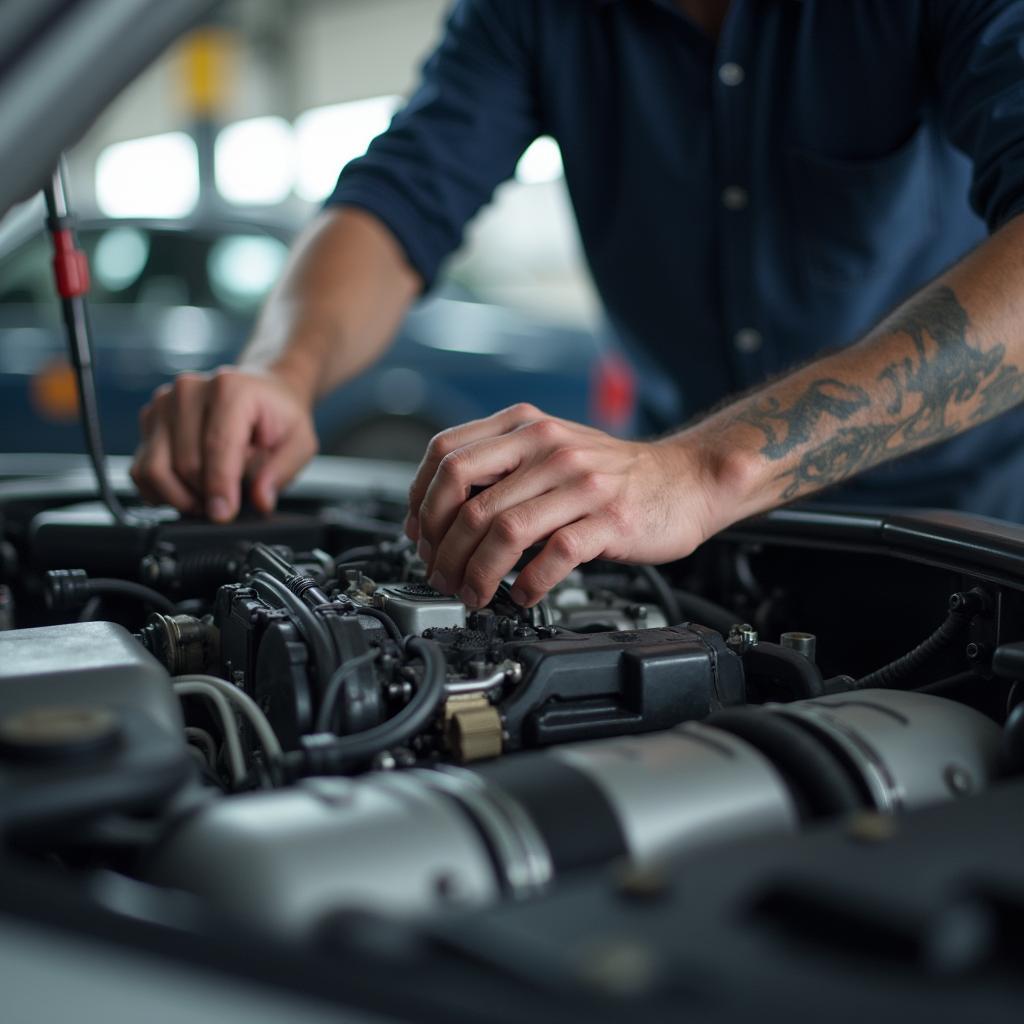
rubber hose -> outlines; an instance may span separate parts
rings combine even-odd
[[[743,655],[744,672],[747,678],[768,677],[778,679],[796,691],[796,699],[805,699],[819,697],[825,693],[824,681],[817,665],[798,651],[768,642],[762,642],[753,647]]]
[[[766,756],[781,773],[804,809],[804,817],[814,819],[851,813],[864,808],[866,803],[855,783],[827,747],[797,723],[764,709],[748,709],[721,710],[704,721],[706,725],[721,729],[745,741]]]
[[[101,596],[110,594],[131,597],[144,601],[156,609],[172,616],[176,611],[176,606],[169,598],[157,591],[142,584],[127,580],[112,578],[97,578],[88,580],[85,588],[88,594],[95,596]]]
[[[300,774],[329,774],[344,773],[359,768],[380,752],[405,744],[429,725],[445,698],[446,663],[443,651],[435,642],[418,637],[410,637],[406,644],[407,651],[424,662],[424,674],[420,685],[410,701],[391,719],[366,731],[337,739],[327,744],[289,755],[289,767]]]
[[[963,609],[950,612],[937,630],[910,651],[894,661],[872,672],[856,681],[855,689],[874,688],[902,688],[928,660],[960,639],[970,624],[972,615]]]
[[[292,615],[311,650],[320,688],[325,687],[336,664],[333,642],[325,625],[301,599],[288,589],[286,585],[264,570],[256,570],[251,576],[249,582],[258,592],[263,591],[262,596],[272,596],[278,605],[286,610]]]

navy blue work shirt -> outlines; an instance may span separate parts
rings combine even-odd
[[[513,171],[523,150],[541,133],[557,139],[587,261],[611,319],[638,365],[652,426],[667,429],[733,394],[833,347],[856,341],[892,308],[1024,207],[1024,4],[1015,0],[734,0],[716,43],[667,0],[460,0],[410,102],[364,157],[346,167],[329,202],[361,206],[387,224],[428,286],[462,237],[464,225]],[[1018,409],[941,445],[865,474],[829,496],[860,502],[958,507],[1024,521],[1024,410]]]

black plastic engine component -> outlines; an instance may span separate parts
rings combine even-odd
[[[703,718],[717,709],[743,703],[745,695],[743,668],[739,658],[715,631],[692,624],[647,630],[593,634],[561,633],[550,638],[508,643],[506,652],[524,664],[524,681],[501,706],[508,735],[505,749],[511,749],[664,729],[684,721]]]
[[[240,518],[230,524],[215,524],[200,520],[181,519],[166,510],[150,510],[136,515],[131,524],[112,523],[109,512],[99,503],[85,503],[75,506],[43,511],[34,516],[29,527],[31,562],[37,569],[62,568],[73,565],[99,575],[138,578],[140,564],[162,544],[171,544],[182,557],[191,551],[235,549],[242,543],[251,543],[257,537],[269,544],[287,545],[295,550],[309,550],[324,546],[329,528],[317,517],[281,513],[269,518]]]

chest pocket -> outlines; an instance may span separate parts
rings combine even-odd
[[[931,169],[930,135],[926,127],[920,125],[901,146],[883,155],[867,159],[845,160],[823,156],[804,150],[791,150],[788,157],[793,217],[799,242],[799,257],[804,277],[810,285],[845,286],[864,283],[906,268],[937,233],[938,220]]]

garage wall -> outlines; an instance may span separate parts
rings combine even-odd
[[[219,23],[232,37],[229,85],[218,119],[224,123],[268,113],[291,119],[313,107],[382,95],[407,94],[417,80],[420,63],[437,42],[451,0],[231,0],[220,10]],[[563,181],[524,186],[509,184],[499,189],[495,202],[470,228],[465,246],[451,265],[490,298],[569,322],[595,325],[600,319],[599,306],[581,259],[575,226]],[[84,214],[95,209],[94,178],[97,157],[111,143],[186,128],[193,122],[186,98],[184,63],[181,44],[170,51],[123,92],[69,156],[73,197]],[[294,197],[274,211],[301,223],[314,208]]]

